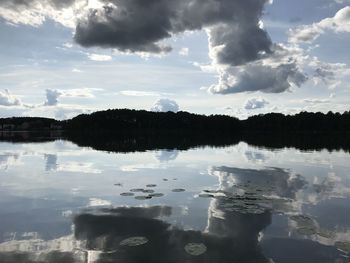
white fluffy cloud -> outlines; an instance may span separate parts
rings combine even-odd
[[[341,32],[345,32],[350,33],[350,6],[347,6],[337,12],[334,17],[326,18],[317,23],[314,23],[310,25],[305,25],[297,28],[293,30],[290,30],[289,35],[289,41],[293,43],[303,43],[301,42],[311,43],[314,41],[327,31],[330,31],[338,33]]]
[[[9,90],[5,89],[4,92],[1,92],[0,90],[0,106],[17,106],[22,105],[22,103],[20,99],[10,94]]]
[[[167,111],[174,112],[178,112],[179,110],[179,106],[176,101],[168,99],[158,99],[160,100],[156,101],[154,105],[152,106],[151,111],[158,112],[169,112]]]
[[[183,47],[185,48],[181,48],[179,52],[179,55],[182,56],[188,56],[189,54],[189,48]]]
[[[83,0],[20,0],[16,1],[10,0],[0,0],[0,16],[10,23],[15,24],[24,24],[34,26],[41,26],[47,19],[51,19],[67,27],[74,28],[77,20],[87,9],[87,1]]]
[[[96,89],[83,88],[79,89],[58,90],[47,89],[46,92],[46,100],[44,104],[46,106],[54,106],[58,104],[59,102],[59,98],[62,97],[86,98],[93,98],[95,97],[93,93],[95,91],[102,90],[100,89]]]
[[[96,54],[88,54],[88,58],[93,61],[99,61],[101,62],[110,61],[112,60],[112,56],[108,55]]]
[[[244,106],[245,109],[248,110],[254,110],[261,109],[268,105],[269,103],[269,102],[262,98],[254,98],[247,101],[246,102]]]

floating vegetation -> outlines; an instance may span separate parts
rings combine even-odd
[[[314,225],[314,223],[313,219],[305,215],[293,215],[295,216],[291,216],[290,219],[294,221],[300,226],[307,226]]]
[[[119,195],[127,197],[128,196],[134,196],[134,193],[130,192],[124,192],[126,193],[122,193]]]
[[[153,193],[148,196],[155,197],[161,197],[165,195],[162,193]]]
[[[297,229],[297,232],[301,235],[308,235],[306,236],[315,235],[316,233],[316,232],[315,228],[311,227],[301,227]]]
[[[154,193],[155,191],[150,189],[146,189],[141,192],[145,193]]]
[[[320,229],[317,231],[317,235],[318,235],[325,238],[331,239],[335,237],[335,233],[327,229]]]
[[[218,191],[216,190],[205,190],[202,192],[209,193],[218,193]]]
[[[350,242],[341,242],[339,241],[335,243],[335,247],[339,250],[344,251],[342,252],[350,253]]]
[[[198,256],[203,254],[207,251],[207,247],[202,243],[188,243],[184,248],[187,253],[193,256]]]
[[[173,189],[172,192],[185,192],[185,189],[179,188],[177,189]]]
[[[145,190],[141,188],[133,188],[135,189],[130,189],[130,192],[142,192]]]
[[[121,183],[117,183],[113,185],[116,186],[122,187],[124,185]]]
[[[128,247],[140,246],[146,244],[148,241],[149,240],[145,237],[138,236],[136,237],[132,237],[125,239],[122,241],[120,243],[121,246],[130,246]]]
[[[146,187],[151,188],[158,186],[155,184],[149,184],[147,185],[146,186]]]
[[[215,196],[211,194],[199,194],[198,197],[205,198],[214,198]]]
[[[168,179],[167,178],[163,178],[163,181],[168,181]]]
[[[138,200],[145,200],[150,199],[153,197],[149,195],[146,196],[135,196],[134,198]]]

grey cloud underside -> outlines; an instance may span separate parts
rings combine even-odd
[[[209,35],[212,46],[224,46],[217,54],[219,63],[234,65],[238,65],[258,59],[261,53],[269,53],[272,43],[267,33],[259,27],[259,22],[266,0],[162,0],[107,0],[103,9],[91,10],[86,18],[82,19],[78,24],[76,28],[75,40],[83,46],[90,47],[90,46],[111,47],[130,52],[150,52],[154,53],[167,52],[172,49],[168,46],[163,46],[160,42],[176,34],[186,31],[200,30],[204,28],[210,28]]]
[[[292,63],[293,64],[282,64],[275,68],[270,66],[258,65],[247,65],[244,71],[235,74],[236,81],[230,85],[227,80],[223,79],[219,85],[213,86],[210,90],[212,93],[225,94],[260,91],[266,93],[281,93],[286,91],[290,89],[292,85],[299,87],[307,80],[307,76],[300,72],[296,65]],[[225,75],[221,77],[225,79]]]
[[[56,90],[47,89],[46,92],[46,100],[44,104],[46,106],[54,106],[58,104],[58,100],[62,93]]]

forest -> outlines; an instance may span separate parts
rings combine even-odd
[[[278,113],[272,113],[252,116],[245,120],[240,120],[234,117],[223,115],[200,115],[187,112],[153,112],[141,110],[117,109],[112,110],[100,111],[90,114],[82,114],[68,120],[59,121],[54,119],[22,117],[4,118],[0,119],[0,131],[38,131],[53,130],[72,131],[88,133],[95,132],[114,131],[132,133],[157,133],[161,132],[174,133],[213,133],[238,134],[243,132],[254,133],[294,132],[299,133],[308,133],[339,132],[346,133],[350,132],[350,112],[338,113],[328,112],[327,114],[321,113],[303,112],[293,115],[285,115]]]
[[[208,145],[220,147],[235,144],[243,141],[253,145],[274,148],[294,147],[303,150],[350,150],[350,113],[346,112],[342,114],[329,112],[328,114],[304,112],[294,115],[286,115],[274,113],[254,116],[245,120],[223,115],[206,116],[182,112],[175,113],[171,112],[161,113],[121,109],[102,111],[89,114],[83,114],[69,120],[60,121],[52,119],[38,118],[12,118],[0,119],[0,140],[5,141],[18,142],[51,141],[58,139],[70,140],[80,146],[91,147],[98,150],[113,152],[125,152],[142,151],[158,149],[177,149],[181,150]]]

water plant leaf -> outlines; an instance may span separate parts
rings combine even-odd
[[[193,256],[198,256],[203,254],[207,251],[207,247],[202,243],[188,243],[184,248],[187,253]]]
[[[126,193],[122,193],[119,195],[127,197],[128,196],[134,196],[134,193],[130,192],[124,192]]]
[[[145,237],[139,236],[134,236],[136,237],[132,237],[122,240],[120,243],[121,246],[130,246],[128,247],[140,246],[146,244],[148,241],[149,240]]]
[[[177,189],[173,189],[172,192],[184,192],[185,190],[186,189],[178,188]]]

